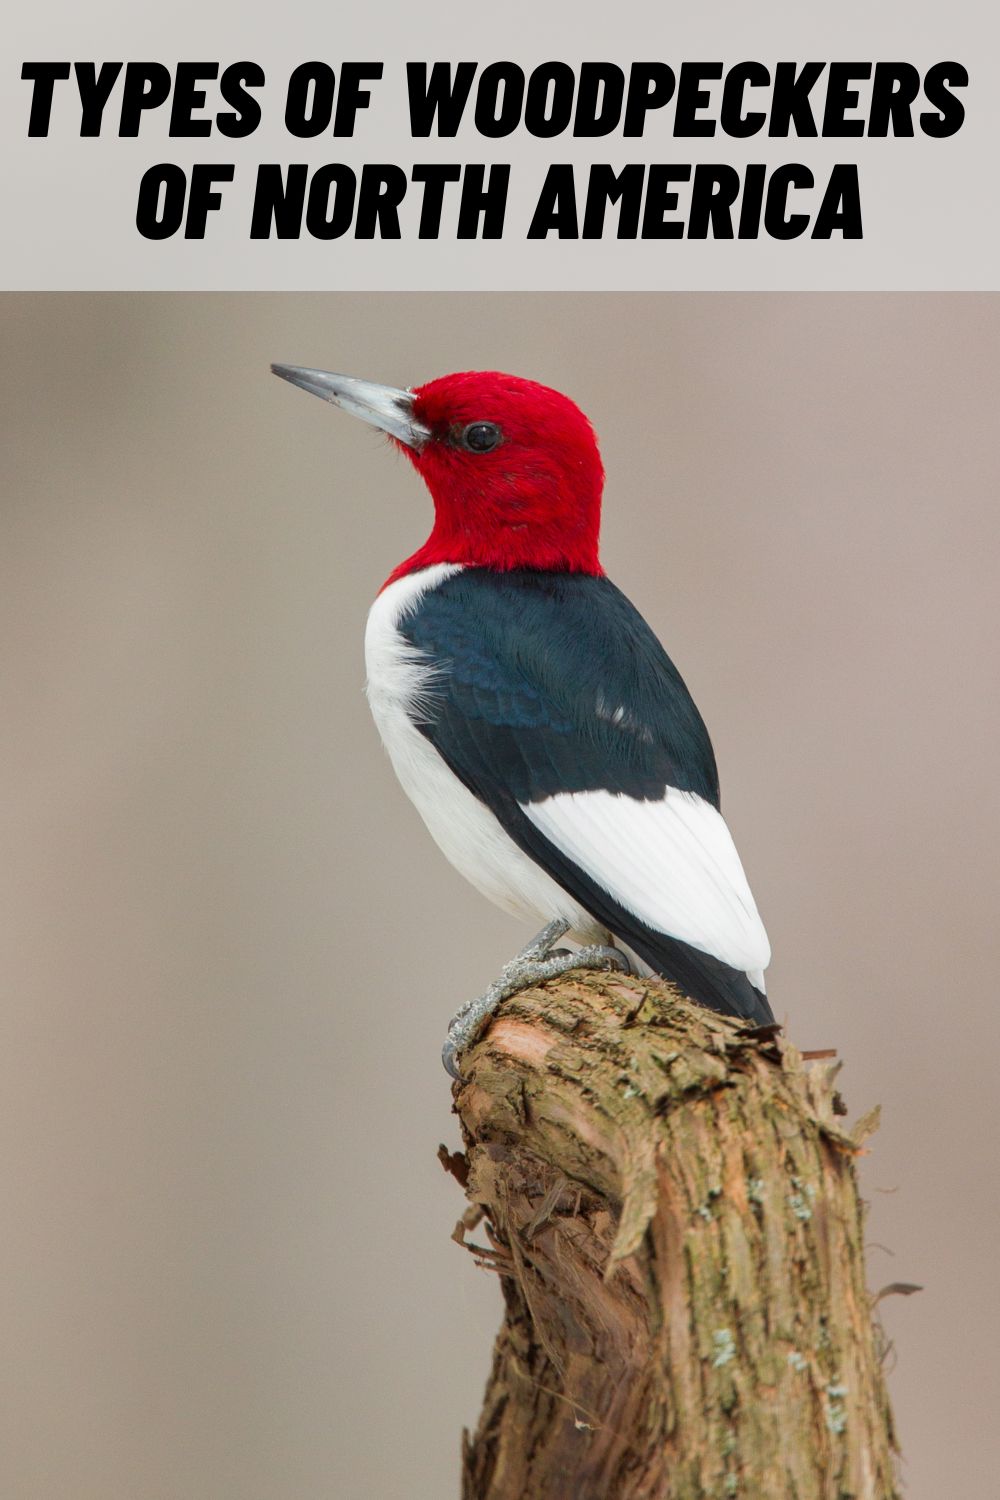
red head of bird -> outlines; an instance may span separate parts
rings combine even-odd
[[[568,397],[536,382],[497,372],[469,372],[447,375],[407,392],[317,370],[275,365],[274,372],[386,431],[406,454],[425,481],[434,502],[435,520],[428,542],[394,572],[393,577],[440,562],[502,570],[528,568],[599,574],[598,543],[604,473],[595,435],[587,418]]]

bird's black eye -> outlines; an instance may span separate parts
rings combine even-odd
[[[461,429],[457,435],[459,446],[475,453],[486,453],[497,447],[502,440],[502,432],[497,424],[490,422],[474,422]]]

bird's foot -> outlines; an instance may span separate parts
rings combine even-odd
[[[447,1071],[455,1079],[461,1078],[457,1063],[458,1057],[475,1039],[483,1025],[503,1000],[523,989],[576,968],[588,968],[629,972],[631,967],[626,956],[614,947],[591,945],[574,952],[552,947],[569,928],[569,922],[556,920],[551,922],[513,959],[504,966],[500,975],[483,994],[467,1002],[451,1021],[442,1053],[442,1060]]]

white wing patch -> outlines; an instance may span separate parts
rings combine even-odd
[[[559,794],[534,803],[521,804],[523,812],[538,829],[621,904],[650,927],[712,955],[732,967],[749,973],[753,982],[763,990],[762,972],[770,961],[770,946],[729,830],[717,809],[696,794],[669,788],[661,801],[644,801],[602,790]]]

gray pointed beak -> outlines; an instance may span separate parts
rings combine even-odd
[[[413,417],[414,396],[411,392],[320,370],[275,363],[270,366],[273,373],[308,392],[334,404],[364,421],[384,431],[407,446],[419,451],[430,437],[430,430]]]

